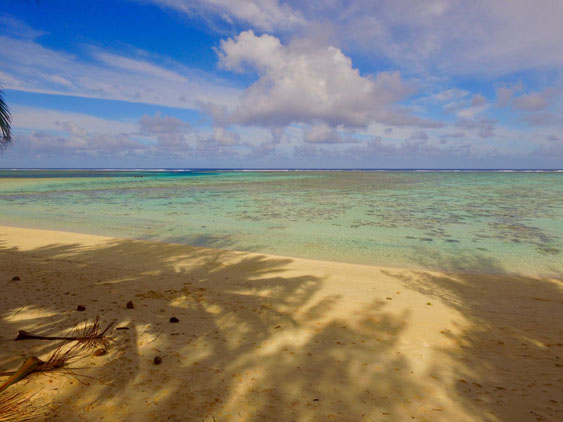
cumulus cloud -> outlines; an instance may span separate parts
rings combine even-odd
[[[237,133],[229,131],[224,128],[220,127],[214,127],[212,134],[204,142],[215,144],[222,147],[229,146],[234,146],[240,144],[240,137]]]
[[[481,106],[485,104],[486,104],[487,100],[486,99],[483,95],[479,94],[474,94],[472,97],[471,101],[471,105],[474,106]]]
[[[561,160],[563,157],[563,140],[558,137],[553,137],[547,140],[550,142],[541,145],[532,152],[532,155],[548,160],[559,160],[554,162],[556,168],[562,168],[561,164]]]
[[[221,66],[225,69],[239,72],[249,68],[258,74],[258,79],[244,92],[239,104],[229,116],[233,123],[269,126],[286,126],[293,123],[322,124],[331,126],[362,127],[372,122],[380,122],[392,125],[437,125],[411,115],[397,106],[397,102],[404,99],[413,92],[413,88],[402,80],[399,71],[381,72],[374,76],[362,74],[352,66],[352,61],[339,49],[332,46],[319,46],[303,40],[296,40],[284,46],[277,37],[265,34],[257,37],[253,31],[244,31],[236,37],[223,40],[218,51]]]
[[[476,132],[480,137],[485,138],[490,137],[494,135],[495,125],[496,121],[483,116],[475,118],[461,118],[456,121],[455,126],[459,128],[468,130]]]
[[[449,89],[440,91],[420,99],[416,102],[427,104],[433,104],[450,102],[459,100],[469,95],[468,91],[456,88],[451,88]]]
[[[497,98],[497,104],[502,107],[507,106],[512,100],[515,94],[519,92],[524,88],[521,82],[519,82],[516,84],[509,85],[503,84],[498,86],[496,90]]]
[[[563,119],[561,115],[560,95],[563,90],[563,85],[559,85],[551,86],[538,91],[532,91],[517,95],[515,94],[524,90],[524,86],[520,83],[512,86],[502,86],[497,88],[497,102],[499,106],[505,107],[509,106],[514,111],[518,112],[521,120],[533,126],[559,126],[563,124]]]
[[[240,137],[237,133],[229,131],[221,127],[215,127],[210,135],[200,137],[196,149],[197,154],[202,156],[209,157],[216,159],[223,159],[236,160],[242,158],[242,152],[237,148],[241,145],[240,141]]]
[[[426,132],[422,131],[417,131],[413,133],[412,133],[409,139],[414,140],[420,140],[425,141],[429,138]]]
[[[175,150],[180,149],[184,149],[188,147],[185,135],[190,129],[190,125],[188,123],[174,117],[167,116],[162,117],[159,111],[153,116],[143,115],[139,122],[140,133],[144,135],[153,135],[157,138],[160,148]]]
[[[563,117],[560,113],[546,112],[539,112],[527,114],[521,117],[521,120],[533,126],[554,126],[563,127]]]
[[[561,89],[558,89],[551,87],[538,92],[532,92],[523,95],[513,100],[513,107],[520,110],[529,111],[537,111],[542,110],[548,107],[551,99],[561,92]]]
[[[131,139],[127,134],[115,134],[91,133],[71,123],[63,123],[60,127],[69,132],[67,136],[60,136],[41,131],[34,131],[30,133],[17,133],[14,142],[22,149],[27,150],[36,157],[42,155],[64,157],[124,157],[136,155],[141,155],[147,150],[147,146]]]
[[[308,128],[304,132],[304,142],[308,143],[319,144],[336,144],[345,142],[338,132],[336,128],[329,126],[325,124],[319,124]]]
[[[466,137],[466,134],[463,132],[448,132],[450,133],[446,133],[443,135],[442,136],[446,138],[462,138]]]
[[[563,39],[563,27],[560,22],[563,11],[563,3],[559,0],[511,0],[508,6],[506,1],[468,2],[464,0],[379,0],[312,0],[308,1],[284,0],[138,0],[153,3],[190,15],[209,16],[227,23],[241,23],[262,31],[273,32],[312,26],[319,22],[332,29],[331,37],[341,45],[345,45],[372,57],[383,57],[394,62],[396,66],[411,70],[422,71],[433,69],[448,73],[465,74],[502,74],[527,69],[557,68],[563,65],[559,39]]]

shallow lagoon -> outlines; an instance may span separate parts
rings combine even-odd
[[[506,271],[560,276],[563,272],[563,173],[547,172],[450,172],[302,171],[280,172],[207,171],[189,172],[157,171],[0,171],[0,224],[100,234],[121,237],[156,240],[308,258],[390,266],[493,272]]]

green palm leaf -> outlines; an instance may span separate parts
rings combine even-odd
[[[0,89],[0,130],[1,134],[0,139],[0,148],[7,145],[11,140],[11,115],[7,105],[4,99],[3,93]]]

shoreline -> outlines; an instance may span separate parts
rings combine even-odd
[[[81,362],[88,386],[66,376],[32,376],[10,388],[15,392],[39,392],[36,399],[53,407],[49,420],[97,420],[103,416],[112,420],[183,420],[222,421],[411,420],[490,421],[552,419],[561,415],[563,404],[558,397],[563,386],[562,373],[563,281],[513,274],[451,273],[331,262],[76,233],[0,226],[0,273],[6,293],[0,300],[0,335],[6,346],[0,354],[0,370],[14,370],[26,355],[48,356],[53,346],[40,341],[12,342],[19,329],[46,335],[58,335],[98,315],[102,326],[112,320],[130,330],[110,332],[115,341],[105,357],[89,357]],[[162,355],[163,363],[155,367],[152,359]],[[176,325],[168,322],[173,315],[180,320]],[[77,305],[85,305],[86,311],[76,312]],[[132,299],[134,310],[124,306]]]
[[[467,269],[457,268],[439,268],[428,265],[416,264],[412,263],[408,265],[384,265],[326,259],[301,257],[299,256],[275,254],[273,253],[224,248],[217,248],[209,246],[200,246],[166,240],[135,238],[137,237],[126,237],[100,234],[91,232],[73,231],[55,229],[43,228],[31,225],[16,223],[15,224],[2,222],[0,225],[0,231],[4,228],[9,229],[18,229],[49,233],[51,235],[56,237],[58,233],[72,235],[76,235],[77,239],[88,238],[88,237],[109,240],[137,241],[161,244],[166,245],[168,244],[204,250],[210,250],[230,252],[244,254],[259,255],[281,259],[286,259],[302,261],[309,261],[312,263],[329,263],[343,265],[357,266],[371,268],[392,270],[423,271],[452,274],[486,275],[524,276],[533,278],[563,280],[563,273],[559,274],[555,269],[543,273],[531,271],[527,272],[520,271],[516,272],[511,272],[502,267],[496,268],[488,267]]]

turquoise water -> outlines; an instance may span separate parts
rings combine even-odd
[[[363,172],[321,171],[261,172],[181,172],[159,171],[98,172],[0,171],[0,224],[80,232],[132,238],[156,240],[308,258],[390,266],[424,267],[453,270],[506,271],[560,276],[563,272],[563,173],[481,172]]]

